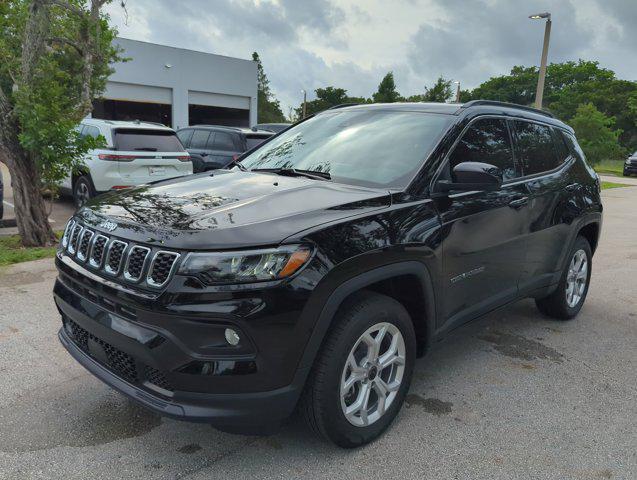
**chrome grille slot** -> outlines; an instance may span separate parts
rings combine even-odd
[[[127,281],[138,282],[142,277],[146,262],[150,252],[150,248],[139,246],[132,246],[129,252],[124,270],[124,276]]]
[[[82,225],[76,223],[73,228],[68,245],[68,249],[69,253],[74,254],[76,253],[80,234],[83,229]]]
[[[108,237],[97,233],[93,241],[89,263],[92,267],[96,268],[100,268],[102,265],[104,255],[108,241]]]
[[[113,240],[110,244],[107,250],[105,265],[104,269],[106,273],[110,274],[115,276],[119,274],[125,250],[128,244],[124,242],[117,240]]]
[[[74,227],[76,223],[73,219],[70,219],[64,231],[61,244],[62,244],[62,248],[67,248],[69,241],[70,234]]]
[[[91,241],[94,234],[94,232],[85,228],[82,233],[79,241],[79,245],[77,249],[77,258],[81,261],[86,261],[88,257],[89,251],[91,245]]]
[[[157,288],[161,287],[167,283],[171,276],[173,270],[180,255],[174,252],[162,251],[158,251],[154,256],[147,278],[148,285]]]

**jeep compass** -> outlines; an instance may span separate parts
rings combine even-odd
[[[374,104],[330,109],[300,122],[242,156],[232,168],[163,181],[94,199],[75,214],[66,227],[56,259],[59,275],[53,291],[63,321],[58,338],[73,357],[99,379],[157,413],[180,419],[207,422],[225,431],[267,433],[297,410],[317,433],[343,447],[363,445],[383,433],[399,411],[409,388],[416,358],[425,354],[430,346],[467,322],[521,298],[533,297],[541,313],[563,321],[577,316],[586,298],[602,220],[599,179],[585,159],[571,128],[541,110],[488,101],[474,101],[464,104]]]

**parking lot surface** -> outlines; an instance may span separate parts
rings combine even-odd
[[[315,438],[296,420],[271,437],[246,437],[221,433],[206,425],[186,423],[160,418],[119,395],[84,371],[60,346],[55,335],[61,324],[50,294],[55,276],[53,262],[45,259],[0,271],[0,479],[44,478],[84,479],[89,478],[176,478],[199,479],[283,478],[554,479],[637,479],[637,347],[637,187],[604,191],[605,216],[602,240],[594,260],[592,282],[587,301],[579,317],[567,323],[542,318],[529,299],[493,313],[456,333],[418,362],[408,402],[389,431],[376,442],[354,451],[342,450]]]

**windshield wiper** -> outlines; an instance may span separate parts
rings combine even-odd
[[[298,177],[304,177],[313,179],[318,180],[331,180],[331,175],[326,172],[317,171],[313,170],[307,170],[291,168],[264,168],[262,169],[253,169],[250,171],[261,172],[274,173],[278,175]]]
[[[229,169],[235,166],[236,166],[242,171],[248,171],[248,169],[244,166],[242,165],[240,161],[236,160],[232,160],[229,164],[227,164],[225,168]]]

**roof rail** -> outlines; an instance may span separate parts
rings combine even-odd
[[[550,112],[522,105],[506,102],[497,101],[491,100],[473,100],[463,104],[460,108],[467,108],[475,106],[487,105],[504,107],[518,109],[546,116],[552,118],[556,117]]]
[[[361,103],[342,103],[344,104],[339,104],[328,108],[327,110],[330,110],[342,108],[353,106],[362,105]]]

